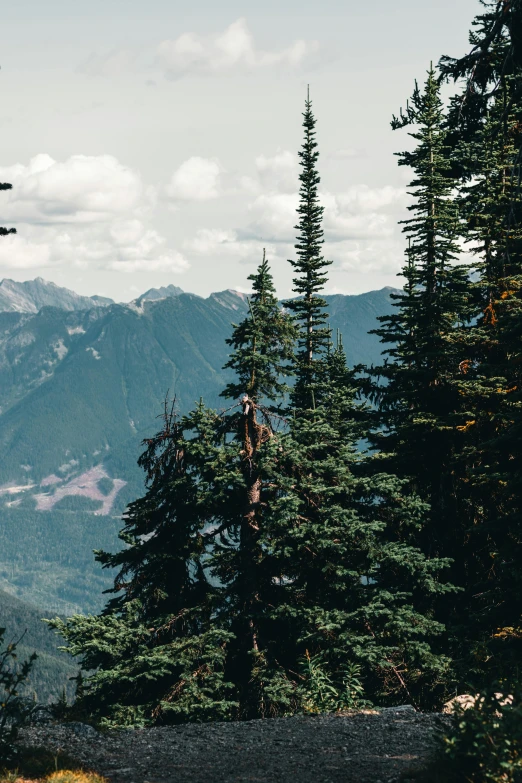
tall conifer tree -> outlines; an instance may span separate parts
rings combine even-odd
[[[319,405],[290,421],[289,431],[283,439],[278,477],[279,492],[269,509],[270,542],[279,567],[282,589],[276,615],[286,618],[289,641],[286,666],[295,671],[306,655],[319,664],[340,693],[349,694],[349,672],[356,673],[363,686],[365,697],[380,703],[412,703],[428,706],[442,697],[449,661],[436,651],[436,640],[443,630],[432,611],[434,598],[451,590],[443,582],[440,570],[449,564],[443,559],[425,557],[414,543],[427,512],[426,504],[405,489],[405,482],[383,472],[378,460],[359,454],[358,445],[367,435],[368,412],[356,398],[359,386],[354,372],[348,369],[342,344],[338,344],[326,361],[327,384]],[[356,706],[356,700],[349,701],[345,706]]]
[[[462,200],[479,277],[474,286],[478,317],[466,339],[468,374],[462,389],[475,406],[469,422],[467,464],[473,522],[469,537],[478,564],[469,576],[470,609],[464,625],[468,644],[475,656],[473,666],[484,675],[511,673],[521,656],[522,603],[520,599],[522,580],[522,472],[519,467],[522,456],[522,439],[520,347],[522,336],[522,203],[521,194],[522,132],[522,7],[519,0],[483,3],[486,10],[474,20],[470,39],[473,49],[461,59],[441,58],[445,77],[465,80],[465,89],[455,97],[451,119],[453,136],[458,140],[457,156],[465,159]]]
[[[319,156],[316,138],[316,123],[308,91],[303,117],[304,140],[299,155],[301,168],[298,212],[299,220],[295,227],[298,233],[295,249],[298,258],[290,261],[296,275],[293,281],[293,290],[298,297],[285,303],[293,314],[299,327],[297,358],[295,364],[296,379],[292,394],[292,401],[295,410],[311,408],[319,391],[318,385],[324,372],[324,357],[327,352],[330,339],[330,331],[327,325],[326,302],[321,293],[327,280],[327,267],[332,263],[324,259],[322,252],[324,237],[322,222],[324,208],[320,205],[318,188],[321,180],[316,166]]]
[[[279,565],[284,600],[278,605],[277,614],[287,619],[289,640],[286,668],[296,671],[303,656],[320,662],[331,682],[343,691],[343,678],[354,665],[364,679],[367,695],[376,698],[427,700],[436,680],[442,681],[447,661],[433,652],[429,642],[443,630],[430,611],[434,596],[447,590],[437,578],[446,561],[438,559],[429,560],[412,544],[426,508],[416,496],[404,494],[401,480],[381,472],[375,461],[364,460],[357,447],[367,434],[368,410],[356,400],[360,385],[353,370],[348,370],[341,341],[329,351],[326,304],[321,295],[326,280],[325,263],[319,254],[318,237],[322,242],[321,208],[317,206],[316,194],[318,150],[309,135],[316,125],[307,99],[305,114],[305,143],[301,157],[302,171],[297,246],[300,261],[291,263],[301,274],[294,281],[294,292],[301,297],[289,303],[298,321],[300,351],[295,362],[297,381],[293,395],[289,430],[282,439],[278,494],[269,507],[271,543]]]
[[[236,371],[237,377],[222,394],[237,398],[231,409],[221,415],[201,405],[181,419],[166,410],[163,429],[149,441],[140,462],[147,474],[147,493],[128,507],[121,537],[126,547],[116,554],[97,552],[97,559],[106,567],[118,568],[112,599],[100,617],[78,617],[51,623],[67,639],[71,653],[82,656],[84,668],[96,672],[83,679],[83,708],[110,723],[198,720],[266,715],[289,708],[293,687],[273,657],[273,640],[279,637],[267,608],[277,602],[277,586],[273,581],[273,566],[267,550],[264,509],[273,491],[271,478],[278,452],[270,407],[286,389],[280,378],[289,371],[285,364],[292,354],[295,328],[277,304],[268,264],[265,258],[256,274],[251,276],[254,291],[248,317],[236,327],[229,343],[234,349],[226,366]]]
[[[370,391],[379,404],[381,428],[373,434],[373,442],[390,455],[385,464],[402,478],[409,478],[411,486],[431,508],[429,519],[420,532],[418,541],[425,553],[437,557],[455,557],[461,541],[457,532],[462,523],[459,478],[453,468],[454,457],[463,446],[463,429],[471,416],[461,394],[462,358],[457,332],[470,317],[468,270],[457,262],[460,249],[457,243],[461,230],[461,223],[452,193],[455,183],[451,177],[447,134],[438,83],[434,70],[430,68],[423,91],[416,87],[406,114],[393,121],[392,127],[416,126],[410,133],[417,143],[414,151],[399,153],[399,164],[412,167],[416,175],[410,185],[415,202],[409,207],[414,216],[402,222],[408,241],[407,262],[403,270],[407,282],[403,292],[394,296],[397,312],[379,319],[383,325],[375,331],[389,347],[385,352],[392,360],[370,371],[378,380]],[[459,567],[454,563],[454,578],[458,578]]]

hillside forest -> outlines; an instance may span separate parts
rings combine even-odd
[[[489,689],[512,694],[521,680],[522,632],[522,5],[520,0],[485,2],[473,23],[468,54],[431,66],[391,125],[398,136],[409,134],[408,151],[398,152],[398,163],[411,171],[409,215],[402,222],[405,250],[402,290],[391,294],[393,307],[379,318],[374,334],[381,342],[382,357],[374,362],[347,363],[343,334],[332,328],[324,291],[331,261],[323,256],[323,208],[319,199],[320,159],[311,94],[304,103],[295,250],[292,260],[294,296],[280,306],[267,257],[248,279],[253,291],[223,347],[224,373],[219,405],[210,408],[204,398],[190,410],[181,407],[174,388],[163,403],[158,395],[159,432],[146,434],[139,463],[146,490],[127,505],[115,551],[100,548],[111,535],[100,532],[95,558],[114,578],[101,612],[49,620],[70,654],[82,665],[75,706],[77,713],[108,727],[266,717],[408,703],[422,710],[435,710],[456,693]]]

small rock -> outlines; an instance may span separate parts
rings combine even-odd
[[[90,725],[79,722],[72,722],[67,725],[77,736],[81,737],[92,738],[97,736],[98,732]]]

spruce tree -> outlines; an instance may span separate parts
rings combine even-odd
[[[173,409],[165,410],[164,425],[158,435],[147,441],[147,449],[139,460],[147,475],[147,493],[129,506],[120,536],[126,547],[116,554],[97,552],[97,559],[107,568],[118,568],[111,599],[100,617],[74,617],[65,622],[56,620],[51,623],[67,640],[70,653],[81,656],[86,674],[80,707],[109,724],[256,717],[289,708],[292,687],[272,655],[271,641],[278,638],[274,623],[267,615],[267,607],[277,601],[263,520],[266,502],[273,493],[271,478],[278,452],[270,407],[286,389],[280,376],[289,373],[285,363],[292,353],[294,326],[278,306],[266,258],[252,277],[254,291],[248,317],[235,328],[229,343],[234,349],[226,366],[236,371],[237,379],[229,384],[223,395],[236,397],[233,407],[220,415],[200,404],[189,415],[179,418]]]
[[[327,358],[328,389],[319,405],[292,420],[282,444],[278,495],[269,508],[270,542],[278,565],[283,595],[274,613],[288,624],[288,642],[284,663],[288,670],[299,671],[307,659],[317,664],[344,699],[344,708],[358,706],[361,697],[380,703],[412,703],[425,706],[435,704],[442,696],[450,662],[438,652],[436,639],[444,630],[431,611],[435,597],[452,589],[442,583],[441,570],[449,564],[442,559],[425,557],[415,545],[415,539],[426,514],[426,506],[418,497],[406,491],[405,482],[383,472],[378,459],[359,454],[358,445],[366,437],[368,412],[356,399],[359,388],[355,373],[347,368],[343,347],[340,342]],[[310,693],[309,702],[314,703],[312,684],[306,676],[301,688]],[[361,684],[360,693],[351,692],[350,680]]]
[[[225,650],[231,635],[213,622],[212,598],[217,590],[209,583],[204,570],[206,534],[209,523],[206,487],[201,474],[209,451],[214,451],[216,415],[201,404],[187,416],[179,419],[173,407],[165,408],[162,430],[146,442],[146,449],[138,462],[146,472],[147,492],[127,508],[120,537],[124,546],[118,553],[96,552],[96,559],[106,568],[118,568],[112,591],[114,595],[100,616],[74,616],[65,621],[57,619],[49,623],[66,639],[68,652],[80,658],[83,667],[82,696],[75,708],[109,726],[226,718],[237,705],[233,696],[233,685],[224,680]]]
[[[244,717],[258,717],[270,709],[270,689],[276,701],[277,682],[281,676],[280,672],[271,673],[271,641],[276,631],[273,623],[267,622],[267,606],[277,601],[267,544],[267,533],[264,522],[265,508],[273,495],[272,474],[276,468],[278,441],[276,430],[282,419],[274,410],[289,389],[283,379],[292,372],[288,363],[293,356],[295,329],[288,315],[280,310],[266,256],[263,252],[263,260],[256,273],[251,276],[253,294],[249,301],[249,315],[234,330],[232,337],[227,341],[233,350],[225,367],[235,370],[236,377],[221,394],[225,398],[240,399],[240,410],[223,415],[221,430],[228,439],[224,449],[228,457],[226,490],[220,494],[213,492],[213,512],[221,521],[219,540],[215,543],[210,559],[210,568],[223,587],[219,615],[234,634],[228,658],[229,675],[237,684],[239,696],[239,716]],[[215,508],[220,499],[223,504],[220,512]],[[236,487],[236,498],[231,491],[231,487]]]
[[[287,623],[288,646],[280,660],[288,671],[298,671],[307,660],[310,672],[317,665],[339,693],[346,693],[348,672],[360,674],[367,696],[376,699],[426,701],[434,698],[435,682],[441,683],[448,662],[433,651],[430,642],[443,630],[432,614],[433,597],[448,590],[437,577],[447,563],[442,559],[428,559],[412,544],[426,509],[417,496],[404,492],[404,482],[381,471],[378,461],[362,457],[357,448],[367,435],[369,410],[357,400],[360,384],[354,371],[348,369],[341,341],[331,350],[325,300],[320,296],[326,280],[325,263],[319,253],[317,239],[322,239],[321,209],[317,204],[316,185],[320,178],[315,166],[319,155],[312,135],[315,124],[308,99],[305,114],[305,142],[301,156],[302,171],[297,246],[299,261],[291,262],[301,275],[294,280],[294,291],[299,297],[287,304],[294,310],[299,332],[299,352],[295,360],[296,385],[292,396],[288,430],[281,440],[281,453],[277,475],[278,493],[267,509],[269,543],[277,561],[283,596],[273,613]],[[314,690],[307,675],[301,688]]]
[[[316,387],[324,371],[323,358],[327,352],[330,339],[330,331],[327,325],[326,302],[321,293],[327,280],[326,268],[332,263],[324,259],[322,252],[324,237],[322,222],[324,208],[320,205],[318,189],[321,180],[316,166],[319,156],[316,138],[316,123],[308,91],[303,117],[304,140],[299,155],[301,168],[298,212],[299,220],[295,227],[298,232],[295,248],[298,259],[289,260],[297,276],[293,279],[293,290],[298,297],[285,303],[299,325],[298,350],[295,365],[296,380],[292,393],[292,402],[295,410],[313,408],[313,399],[320,391]]]
[[[468,574],[469,610],[462,624],[478,677],[511,675],[520,658],[522,604],[520,600],[522,549],[522,473],[519,467],[522,454],[520,343],[522,339],[522,202],[521,198],[522,114],[521,7],[519,2],[485,3],[486,12],[474,19],[470,54],[459,59],[442,58],[446,78],[465,78],[465,89],[454,98],[452,132],[458,143],[457,156],[464,157],[462,203],[478,277],[473,287],[477,311],[476,321],[467,335],[466,379],[463,389],[475,410],[468,423],[467,480],[473,517],[469,540],[475,555],[476,569]]]
[[[414,125],[409,135],[418,143],[413,151],[399,153],[399,165],[411,166],[415,175],[410,185],[414,202],[408,207],[414,216],[401,222],[408,241],[407,262],[402,272],[407,281],[403,292],[394,296],[396,313],[379,319],[382,325],[374,331],[388,347],[384,353],[388,357],[384,364],[369,371],[374,380],[368,391],[379,406],[379,427],[372,436],[373,443],[390,456],[384,462],[390,470],[410,482],[410,486],[430,507],[430,513],[419,533],[418,544],[428,556],[456,558],[462,539],[458,531],[465,522],[460,502],[461,478],[454,469],[455,456],[464,448],[466,423],[472,416],[461,393],[462,368],[461,331],[471,316],[468,269],[458,263],[461,222],[456,201],[451,194],[456,184],[450,175],[449,151],[439,83],[431,66],[423,90],[416,87],[406,113],[391,123],[394,128]],[[459,580],[459,564],[455,561],[451,579]]]

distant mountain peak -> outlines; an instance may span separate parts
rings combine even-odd
[[[184,293],[183,289],[171,284],[170,285],[157,288],[152,288],[132,301],[139,306],[144,301],[156,301],[168,298],[174,298]]]
[[[40,276],[32,280],[21,282],[6,278],[0,282],[0,312],[37,313],[42,307],[51,306],[67,311],[84,310],[111,304],[112,300],[96,297],[82,296],[68,289],[46,280]]]
[[[223,306],[236,311],[244,311],[248,304],[248,295],[239,291],[232,289],[227,289],[223,291],[212,293],[209,298],[213,299]]]

